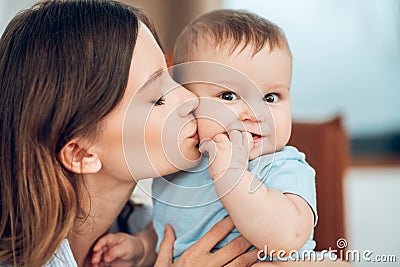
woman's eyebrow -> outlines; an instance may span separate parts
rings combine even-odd
[[[163,73],[164,69],[160,68],[161,69],[158,69],[148,77],[146,81],[143,85],[142,88],[143,88],[150,85],[154,82],[159,78],[160,78]]]

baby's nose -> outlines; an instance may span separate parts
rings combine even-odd
[[[248,121],[246,120],[252,121],[256,121],[260,120],[257,117],[256,110],[248,104],[246,103],[242,103],[238,112],[238,116],[241,121]]]
[[[268,106],[263,103],[251,103],[243,102],[239,110],[238,115],[239,119],[242,121],[260,122],[264,122],[270,119],[272,119],[271,116],[271,112]]]

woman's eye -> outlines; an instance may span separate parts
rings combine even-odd
[[[274,93],[269,93],[271,94],[267,94],[263,97],[263,101],[270,103],[274,103],[279,101],[279,97],[278,95]]]
[[[160,97],[157,101],[153,101],[153,104],[156,106],[164,105],[165,103],[165,97],[164,96]]]
[[[234,101],[238,99],[236,94],[232,92],[224,92],[220,94],[219,97],[224,100],[229,101]]]

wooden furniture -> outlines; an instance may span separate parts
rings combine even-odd
[[[345,230],[343,202],[343,179],[349,160],[349,142],[343,127],[342,118],[338,116],[330,120],[319,122],[293,122],[292,135],[289,144],[297,147],[298,149],[306,154],[306,160],[316,171],[317,208],[319,217],[314,236],[317,243],[316,250],[330,249],[328,248],[336,249],[336,243],[339,238],[345,238]]]

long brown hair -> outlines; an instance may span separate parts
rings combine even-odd
[[[0,204],[1,208],[0,235],[0,264],[7,263],[17,265],[40,266],[46,263],[63,240],[71,231],[75,220],[80,214],[79,194],[82,189],[80,176],[75,175],[64,168],[57,158],[58,153],[67,142],[76,137],[92,137],[98,130],[99,122],[117,106],[125,92],[132,54],[137,38],[139,20],[149,25],[144,15],[136,9],[121,3],[112,1],[67,0],[69,1],[48,1],[40,3],[20,13],[10,22],[0,40]]]

